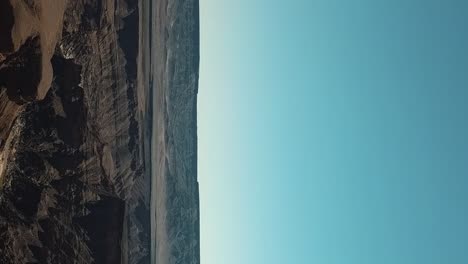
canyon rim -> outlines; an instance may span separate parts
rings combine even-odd
[[[199,225],[199,200],[197,174],[197,100],[199,68],[199,0],[0,0],[0,263],[9,264],[41,263],[64,264],[69,263],[200,264]]]

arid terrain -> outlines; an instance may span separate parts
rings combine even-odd
[[[199,263],[199,216],[197,170],[196,98],[198,89],[199,40],[198,0],[0,0],[0,263],[58,263],[133,263],[138,264]]]

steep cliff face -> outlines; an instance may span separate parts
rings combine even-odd
[[[54,1],[44,0],[0,0],[0,263],[199,263],[198,198],[198,186],[196,176],[196,99],[198,79],[198,3],[194,1],[173,1],[101,0]]]

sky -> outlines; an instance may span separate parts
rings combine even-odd
[[[468,94],[468,1],[444,0],[288,0],[200,0],[201,38],[201,54],[198,117],[200,201],[201,205],[201,263],[206,264],[376,264],[468,264]]]

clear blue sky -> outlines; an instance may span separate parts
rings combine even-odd
[[[201,0],[201,69],[199,100],[199,176],[201,196],[201,255],[204,264],[468,264],[468,1],[442,0],[289,0]]]

